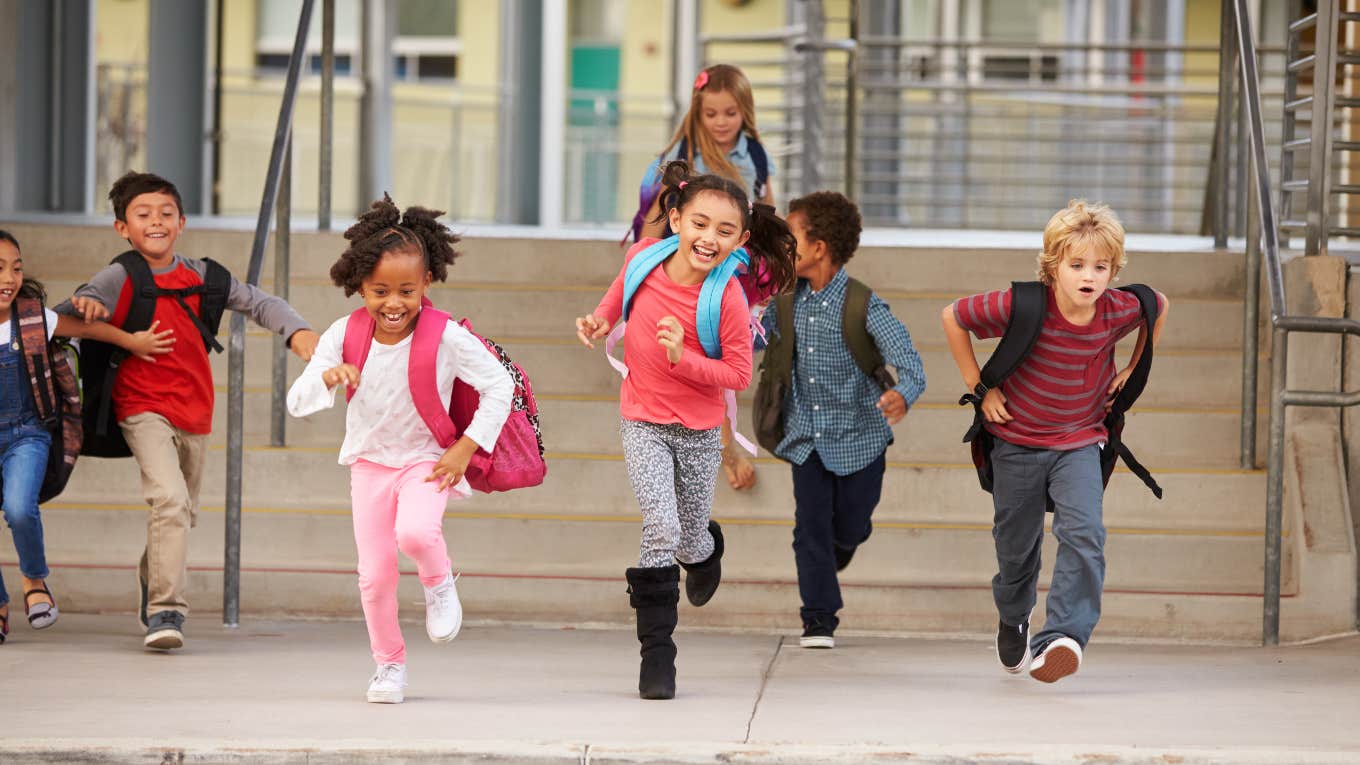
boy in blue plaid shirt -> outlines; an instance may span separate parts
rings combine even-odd
[[[849,278],[842,268],[858,248],[862,217],[854,204],[838,192],[817,192],[791,201],[787,221],[797,241],[797,283],[793,297],[795,337],[791,391],[784,401],[785,436],[775,450],[776,456],[791,463],[796,510],[793,545],[802,605],[800,613],[804,629],[799,645],[808,648],[832,648],[842,600],[837,576],[872,531],[871,516],[880,498],[888,446],[893,440],[891,425],[899,422],[926,387],[923,366],[905,327],[876,294],[869,297],[866,330],[888,365],[895,368],[899,378],[894,388],[884,391],[857,367],[843,336],[842,315]],[[773,302],[762,320],[767,332],[775,332],[779,322]]]

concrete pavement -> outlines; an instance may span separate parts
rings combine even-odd
[[[1080,674],[1051,686],[1003,674],[985,635],[951,639],[839,635],[836,650],[798,649],[796,635],[686,631],[679,634],[678,697],[666,703],[636,698],[637,645],[630,629],[469,625],[450,645],[432,645],[418,621],[406,623],[410,685],[405,705],[367,705],[363,694],[371,668],[362,621],[265,621],[247,616],[239,630],[226,630],[212,614],[198,613],[187,624],[187,648],[173,654],[145,653],[132,615],[64,615],[53,629],[38,633],[16,618],[0,659],[9,699],[0,746],[0,763],[125,762],[251,763],[256,762],[744,763],[885,762],[940,763],[1360,763],[1360,636],[1281,648],[1094,642]],[[419,616],[416,604],[403,604],[408,615]]]

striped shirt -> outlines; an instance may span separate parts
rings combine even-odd
[[[986,428],[993,435],[1020,446],[1067,451],[1108,440],[1103,423],[1107,391],[1117,372],[1112,353],[1116,343],[1143,323],[1139,301],[1132,293],[1108,288],[1096,302],[1094,320],[1082,327],[1071,323],[1059,312],[1050,286],[1045,319],[1035,346],[1011,376],[1000,385],[1012,421],[1004,424],[986,423]],[[1002,337],[1010,319],[1011,289],[987,292],[955,301],[954,314],[959,325],[981,339]]]

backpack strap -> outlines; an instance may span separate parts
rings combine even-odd
[[[1148,334],[1141,353],[1130,376],[1115,397],[1105,419],[1108,436],[1107,448],[1113,456],[1108,461],[1111,470],[1115,458],[1122,459],[1127,467],[1160,499],[1164,492],[1147,469],[1134,456],[1122,439],[1124,415],[1134,404],[1145,388],[1149,375],[1153,357],[1151,333],[1161,310],[1155,291],[1143,284],[1134,284],[1119,288],[1135,295],[1138,299]]]
[[[216,336],[229,296],[231,276],[226,269],[211,259],[206,259],[207,271],[202,284],[184,288],[169,289],[158,286],[144,258],[133,250],[118,256],[114,261],[123,265],[132,282],[133,292],[128,314],[121,328],[130,333],[148,329],[154,315],[156,300],[161,297],[173,297],[199,332],[201,340],[209,351],[224,352]],[[197,312],[190,308],[185,298],[192,295],[200,295],[200,306]]]
[[[18,342],[20,354],[24,359],[38,416],[48,427],[55,423],[58,413],[57,393],[54,388],[49,359],[48,328],[43,304],[39,299],[19,297],[13,303],[13,337]]]
[[[134,333],[148,329],[153,319],[156,300],[158,294],[153,275],[143,256],[133,250],[129,250],[116,257],[112,262],[123,266],[131,283],[131,299],[128,310],[121,327],[125,332]]]
[[[354,309],[348,318],[342,344],[342,362],[362,370],[371,346],[375,323],[365,307]],[[346,399],[351,400],[355,392],[355,387],[346,385]]]
[[[959,406],[971,404],[975,407],[975,420],[963,438],[964,443],[973,441],[986,422],[980,406],[987,392],[997,387],[1014,372],[1029,354],[1042,329],[1047,307],[1047,287],[1039,282],[1012,282],[1011,293],[1011,308],[1007,327],[997,347],[981,370],[980,381],[973,391],[959,398]]]
[[[708,274],[702,286],[696,311],[696,326],[702,347],[709,358],[721,358],[721,347],[719,331],[722,298],[729,280],[742,268],[750,268],[750,254],[743,248],[737,248]],[[631,302],[637,290],[654,269],[675,253],[679,245],[679,235],[673,235],[655,243],[633,256],[625,269],[622,315],[624,323],[628,320],[631,310]]]
[[[227,268],[211,258],[203,258],[206,268],[200,304],[199,314],[211,336],[215,337],[219,330],[221,319],[225,312],[230,294],[232,277]]]
[[[883,356],[867,329],[868,306],[873,292],[868,286],[853,278],[848,278],[846,294],[842,314],[842,328],[843,338],[857,366],[864,375],[875,381],[883,392],[895,387],[896,381],[886,368]]]
[[[756,172],[756,176],[753,201],[758,201],[765,196],[768,184],[769,174],[769,161],[767,152],[761,143],[748,135],[747,140],[749,152]]]
[[[636,291],[655,267],[661,264],[678,249],[679,235],[673,235],[656,242],[635,255],[627,264],[624,277],[624,290],[622,306],[622,319],[627,322],[631,311],[631,303]]]

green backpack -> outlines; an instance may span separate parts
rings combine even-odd
[[[793,322],[793,293],[783,293],[774,298],[777,315],[777,333],[771,336],[763,356],[753,408],[753,424],[758,443],[772,454],[785,437],[783,404],[791,389],[795,342]],[[867,314],[871,290],[857,279],[849,278],[842,314],[842,336],[857,366],[862,373],[874,380],[884,392],[897,385],[893,375],[885,368],[883,356],[867,330]]]

